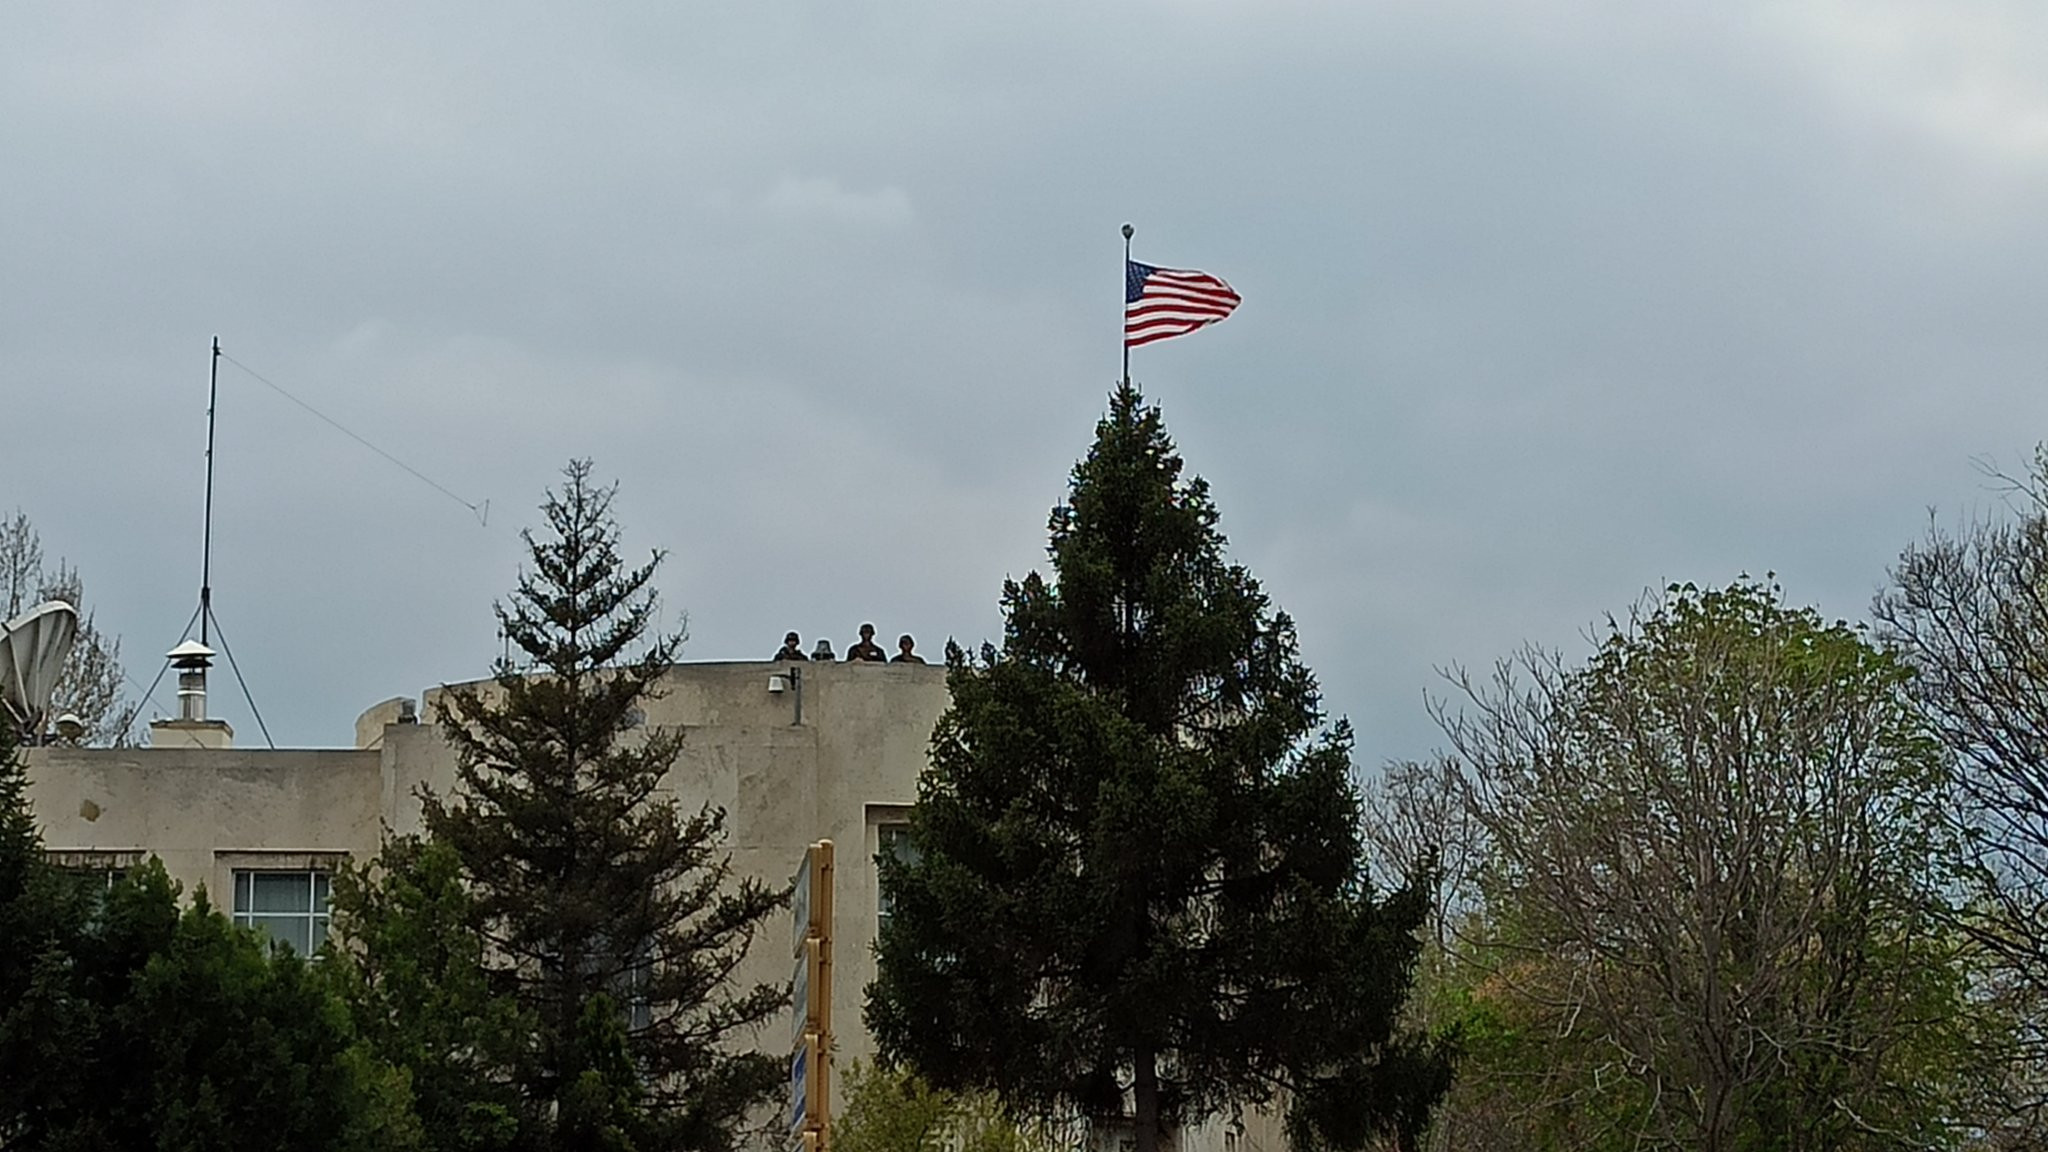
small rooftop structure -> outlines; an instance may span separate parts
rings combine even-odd
[[[151,746],[158,747],[231,748],[233,740],[233,729],[225,720],[209,719],[206,714],[206,674],[215,652],[203,643],[188,638],[165,655],[178,672],[179,715],[174,719],[157,719],[150,722]]]

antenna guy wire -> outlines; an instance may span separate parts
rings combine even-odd
[[[222,351],[220,357],[330,426],[469,510],[486,527],[488,522],[489,500],[477,503],[464,498],[312,406],[307,402]]]
[[[256,705],[236,662],[231,648],[224,634],[220,631],[217,618],[214,622],[214,631],[218,636],[232,672],[241,688],[247,703],[270,748],[275,750],[276,746]]]
[[[156,675],[143,691],[144,700],[155,704],[154,693],[169,666],[168,663],[160,663]],[[177,641],[173,643],[174,648],[190,637],[192,627],[199,621],[203,607],[194,612]]]

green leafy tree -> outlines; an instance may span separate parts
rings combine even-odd
[[[519,1106],[509,1072],[531,1023],[511,997],[493,991],[486,966],[486,948],[474,901],[463,882],[459,857],[447,845],[414,837],[389,839],[370,868],[346,868],[335,877],[333,942],[327,970],[371,1053],[405,1073],[426,1147],[447,1152],[484,1152],[517,1147]]]
[[[733,975],[757,929],[787,897],[753,879],[735,880],[724,846],[724,813],[709,806],[687,813],[657,791],[683,745],[681,731],[644,728],[638,717],[680,648],[680,635],[650,636],[656,605],[650,582],[661,555],[634,569],[620,557],[612,488],[592,484],[588,462],[578,461],[543,505],[547,534],[525,534],[531,566],[497,614],[506,635],[528,663],[503,663],[488,690],[450,689],[444,718],[459,754],[457,791],[426,800],[428,834],[454,851],[473,902],[493,991],[509,997],[532,1022],[531,1035],[509,1072],[519,1096],[522,1139],[537,1147],[731,1148],[749,1112],[778,1095],[785,1075],[779,1059],[746,1050],[745,1038],[786,1003],[783,988],[740,985]]]
[[[344,1007],[303,959],[271,950],[209,905],[202,890],[181,914],[177,887],[154,858],[117,884],[83,882],[48,865],[27,799],[27,775],[10,724],[0,721],[0,1148],[30,1152],[82,1152],[104,1148],[358,1150],[416,1148],[418,1132],[404,1076],[357,1044]]]
[[[18,748],[14,724],[5,713],[0,713],[0,938],[7,942],[0,955],[0,1003],[11,1004],[20,996],[55,920],[46,904],[48,891],[42,882],[45,869],[42,842],[28,798],[28,775]]]
[[[833,1126],[832,1141],[839,1152],[947,1152],[961,1105],[956,1094],[935,1088],[913,1072],[889,1066],[856,1061],[841,1078],[843,1109]]]
[[[143,1129],[150,1119],[155,1092],[153,1063],[116,1016],[132,997],[134,984],[151,959],[168,950],[179,926],[177,889],[154,860],[94,901],[81,884],[64,885],[74,897],[70,909],[80,930],[41,953],[34,981],[14,1003],[13,1019],[0,1042],[10,1067],[0,1079],[19,1093],[14,1106],[22,1121],[13,1146],[36,1149],[119,1147],[121,1139]]]
[[[2048,445],[2043,445],[2020,477],[1997,476],[2007,485],[2007,507],[1947,529],[1931,522],[1923,538],[1904,550],[1872,608],[1882,638],[1898,648],[1917,673],[1912,690],[1937,733],[1957,759],[1957,785],[1953,817],[1963,832],[1971,863],[1970,896],[1956,924],[1994,964],[1994,981],[2013,1018],[2007,1116],[2000,1125],[2014,1147],[2048,1145],[2048,565]]]
[[[856,1061],[842,1079],[844,1105],[832,1128],[832,1145],[841,1152],[1052,1152],[1061,1145],[1033,1126],[1019,1124],[991,1092],[963,1094],[937,1088],[913,1072],[900,1067]]]
[[[363,1081],[383,1071],[357,1054],[346,1011],[305,960],[271,948],[212,908],[202,890],[179,918],[171,935],[134,976],[128,996],[110,1012],[111,1059],[102,1060],[103,1071],[133,1070],[132,1129],[110,1132],[113,1147],[288,1149],[394,1146],[413,1143],[417,1131],[406,1116],[380,1117],[369,1123],[359,1113],[370,1101],[403,1102],[388,1084]],[[158,877],[143,890],[155,898],[170,889]]]
[[[72,1039],[48,1029],[67,1020],[69,1013],[61,993],[81,908],[70,890],[59,882],[45,862],[42,842],[28,799],[28,778],[12,719],[0,711],[0,1147],[12,1147],[39,1132],[53,1092],[63,1088],[75,1062]]]
[[[1496,1147],[1803,1151],[1958,1147],[1978,1125],[1971,1108],[1993,1032],[1976,1009],[1970,956],[1948,915],[1961,852],[1945,816],[1950,763],[1909,697],[1910,670],[1849,626],[1785,604],[1777,587],[1743,580],[1723,589],[1674,588],[1610,630],[1583,667],[1537,652],[1467,690],[1469,708],[1445,721],[1465,774],[1464,793],[1486,840],[1480,906],[1467,923],[1454,990],[1466,997],[1466,1063],[1452,1104],[1490,1123]]]
[[[1398,1026],[1417,954],[1425,900],[1419,886],[1379,897],[1364,866],[1347,726],[1325,724],[1313,675],[1299,662],[1294,629],[1245,568],[1228,563],[1206,483],[1186,478],[1157,410],[1124,385],[1050,523],[1053,582],[1035,574],[1004,585],[1005,643],[976,660],[948,651],[951,706],[939,722],[911,821],[912,855],[882,862],[894,900],[865,1014],[884,1051],[944,1089],[990,1089],[1025,1116],[1133,1120],[1141,1152],[1177,1126],[1287,1097],[1298,1143],[1356,1148],[1381,1135],[1412,1141],[1450,1079],[1446,1053]]]
[[[30,985],[8,1007],[0,1047],[6,1053],[4,1147],[45,1152],[111,1148],[149,1148],[177,1152],[232,1148],[350,1152],[419,1147],[404,1076],[356,1043],[344,1007],[306,960],[268,948],[254,932],[233,925],[199,893],[181,913],[177,888],[154,860],[92,900],[68,949],[47,948],[38,956]]]

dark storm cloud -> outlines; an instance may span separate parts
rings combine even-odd
[[[864,619],[938,643],[994,636],[999,581],[1042,562],[1043,523],[1117,373],[1118,223],[1136,221],[1140,257],[1222,273],[1247,297],[1228,324],[1134,357],[1193,467],[1213,481],[1236,552],[1295,616],[1332,707],[1360,721],[1364,758],[1421,754],[1434,739],[1418,701],[1440,663],[1486,661],[1525,639],[1561,644],[1650,585],[1778,570],[1793,597],[1854,617],[1925,511],[1987,500],[1971,456],[2019,457],[2046,427],[2039,203],[2048,156],[2041,22],[2020,5],[1226,4],[644,6],[64,8],[16,22],[0,53],[0,338],[10,444],[0,482],[85,575],[141,680],[190,613],[196,568],[207,337],[219,331],[229,352],[470,500],[493,500],[490,526],[229,367],[223,374],[215,589],[222,621],[281,740],[338,743],[369,702],[481,671],[495,649],[487,606],[513,579],[517,528],[565,458],[587,454],[620,480],[629,543],[672,550],[665,586],[700,658],[760,658],[789,627],[843,639]]]

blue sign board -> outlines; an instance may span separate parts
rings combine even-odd
[[[798,1043],[792,1056],[790,1073],[791,1105],[787,1128],[790,1134],[795,1135],[803,1129],[808,1118],[808,1043]]]

